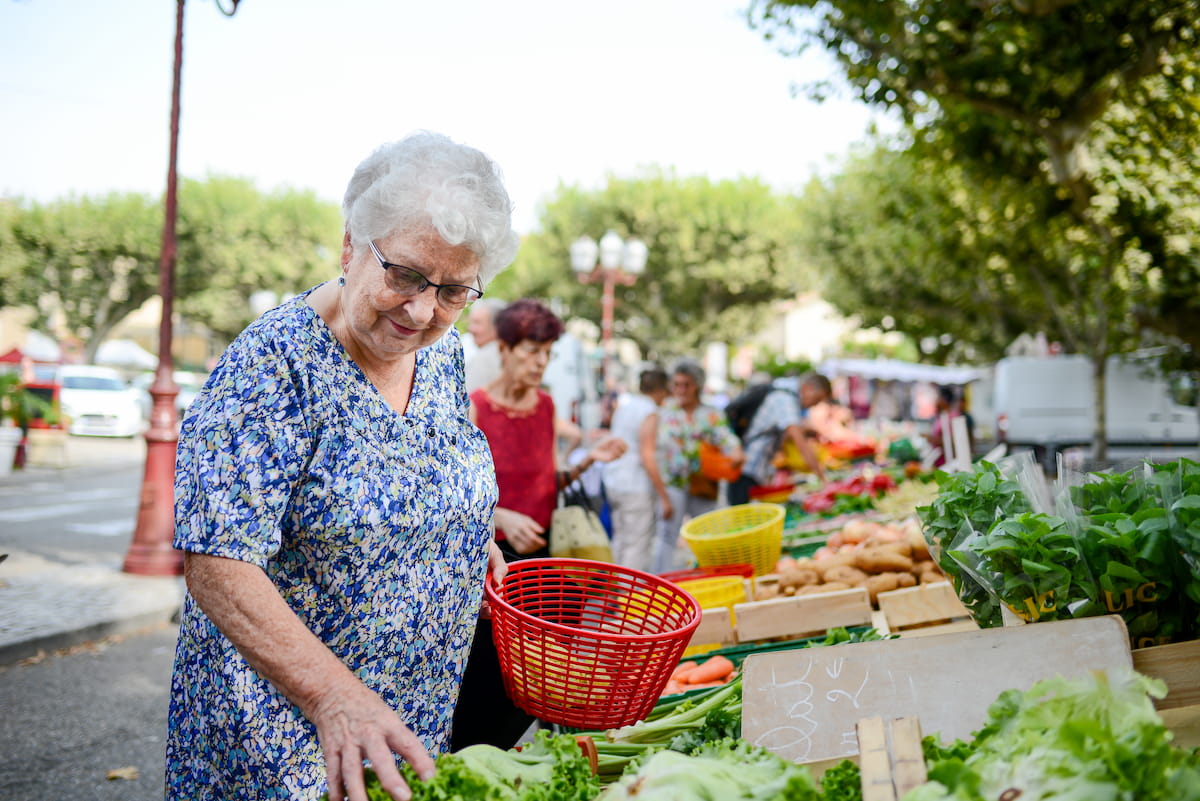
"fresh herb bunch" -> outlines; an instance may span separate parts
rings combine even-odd
[[[1086,483],[1071,488],[1071,499],[1085,521],[1084,557],[1098,581],[1098,614],[1119,613],[1124,619],[1135,648],[1189,638],[1195,635],[1196,618],[1194,574],[1187,561],[1187,507],[1200,499],[1197,495],[1184,496],[1172,504],[1173,487],[1183,488],[1178,477],[1184,469],[1183,463],[1175,463],[1166,470],[1148,472],[1140,469],[1119,474],[1089,474]]]
[[[998,519],[1032,511],[1029,502],[1015,479],[1006,478],[997,466],[982,460],[970,472],[952,473],[940,471],[935,476],[940,492],[930,505],[917,508],[926,540],[943,573],[951,580],[960,598],[978,624],[985,627],[1002,625],[999,607],[994,597],[950,554],[962,532],[988,532]]]
[[[1026,621],[1057,620],[1098,613],[1095,609],[1096,587],[1086,562],[1082,559],[1078,542],[1063,518],[1039,513],[1024,513],[1019,515],[1000,519],[985,533],[978,533],[959,550],[951,551],[951,556],[965,564],[969,558],[977,557],[975,565],[976,576],[1001,602]],[[1088,606],[1090,611],[1080,609],[1081,604]]]

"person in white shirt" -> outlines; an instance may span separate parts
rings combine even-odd
[[[658,408],[669,394],[668,375],[660,369],[649,369],[640,375],[639,394],[626,396],[617,407],[612,418],[611,433],[627,445],[624,455],[606,465],[604,472],[604,486],[611,510],[612,532],[612,549],[615,563],[647,572],[651,569],[657,522],[662,507],[669,509],[670,502],[658,466],[656,442],[656,421]]]
[[[495,316],[507,305],[503,300],[484,297],[471,306],[468,318],[467,330],[476,346],[466,358],[465,366],[466,374],[466,390],[468,394],[496,379],[500,371],[500,363],[497,334],[494,323]]]

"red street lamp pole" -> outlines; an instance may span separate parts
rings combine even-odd
[[[173,379],[172,324],[176,256],[177,184],[177,165],[185,0],[177,0],[170,130],[169,157],[161,254],[159,268],[161,308],[158,348],[158,364],[154,381],[149,390],[153,400],[149,426],[146,432],[147,450],[137,523],[123,566],[125,572],[146,575],[178,575],[182,573],[182,554],[173,548],[174,521],[173,496],[175,459],[178,436],[178,420],[175,404],[178,388]],[[224,14],[232,16],[240,0],[232,0],[232,9]]]
[[[601,327],[602,369],[603,382],[606,391],[614,389],[611,371],[614,344],[612,335],[616,284],[632,286],[644,270],[648,254],[647,246],[638,239],[623,241],[615,231],[609,230],[598,244],[588,236],[582,236],[573,243],[570,249],[571,264],[580,281],[586,283],[603,282]]]

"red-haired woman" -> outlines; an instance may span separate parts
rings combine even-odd
[[[611,461],[624,453],[625,443],[617,437],[605,436],[596,443],[583,460],[566,470],[558,470],[554,405],[551,396],[540,388],[553,344],[564,330],[561,320],[542,303],[528,298],[510,303],[495,318],[501,367],[500,377],[471,393],[470,419],[485,433],[494,461],[499,497],[494,519],[498,544],[509,560],[548,555],[549,526],[559,490],[576,479],[594,463]],[[453,722],[452,751],[481,741],[506,749],[515,743],[534,720],[505,698],[488,620],[480,622]]]

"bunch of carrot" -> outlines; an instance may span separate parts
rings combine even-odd
[[[673,672],[662,694],[666,696],[700,688],[713,687],[726,684],[735,676],[736,668],[732,661],[722,655],[715,655],[701,663],[689,660],[681,663]]]

